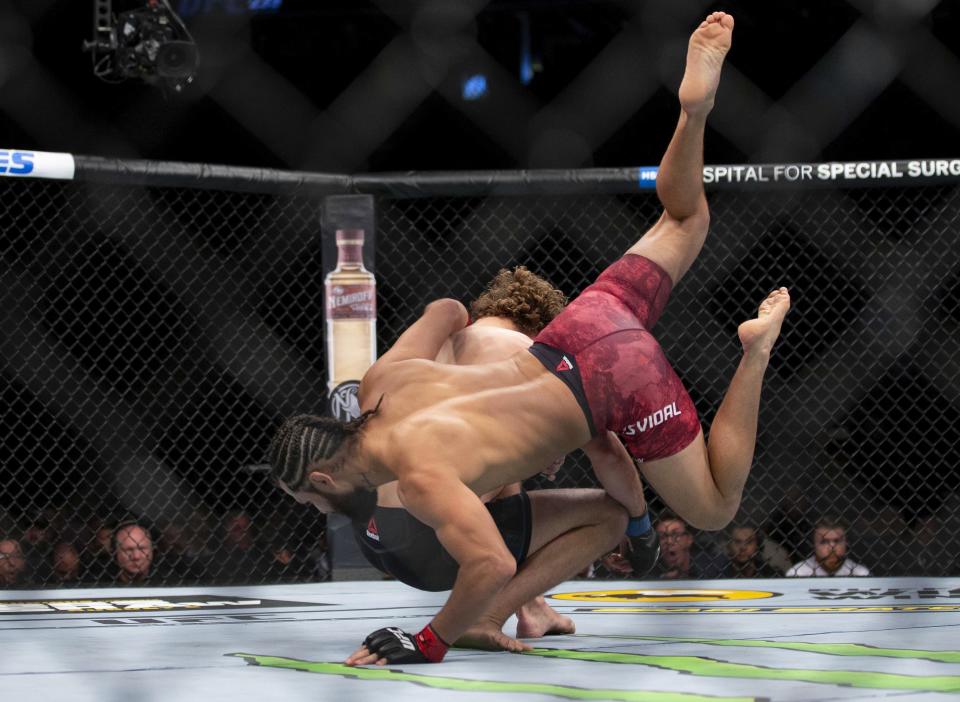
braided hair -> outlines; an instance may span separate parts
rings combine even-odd
[[[363,413],[355,420],[344,422],[331,417],[303,414],[288,418],[278,429],[271,442],[269,456],[272,478],[283,483],[291,490],[298,491],[305,481],[308,466],[317,461],[331,458],[349,438],[358,434],[365,423],[377,413],[383,398],[382,396],[375,407]]]

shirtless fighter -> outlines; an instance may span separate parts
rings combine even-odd
[[[470,366],[443,365],[432,360],[450,335],[466,326],[467,312],[457,301],[436,300],[367,373],[360,388],[361,419],[346,425],[334,420],[303,425],[294,420],[281,427],[271,449],[271,463],[279,483],[299,500],[330,510],[355,502],[362,491],[398,479],[398,496],[409,512],[434,529],[440,541],[460,565],[452,594],[435,618],[414,637],[394,627],[377,630],[346,662],[353,664],[441,661],[449,645],[470,629],[500,630],[507,617],[526,601],[573,575],[587,563],[583,530],[563,530],[564,514],[546,515],[556,523],[556,535],[518,567],[478,495],[536,473],[558,456],[585,445],[608,430],[617,433],[663,500],[691,525],[703,529],[722,529],[736,513],[753,458],[762,381],[790,301],[785,287],[773,292],[760,304],[758,316],[739,325],[738,332],[744,353],[705,442],[692,401],[649,330],[661,313],[673,286],[690,267],[705,239],[709,217],[702,185],[702,148],[704,128],[732,37],[733,17],[714,12],[694,31],[689,44],[686,71],[680,88],[681,116],[662,163],[656,189],[665,210],[661,220],[539,334],[533,347],[499,363]]]
[[[648,522],[640,481],[631,459],[614,434],[609,432],[583,447],[601,483],[613,483],[613,491],[629,504],[620,506],[599,489],[556,489],[526,495],[517,482],[480,497],[519,566],[532,551],[527,547],[533,537],[539,544],[545,516],[562,510],[567,516],[563,527],[567,530],[587,527],[594,540],[594,559],[610,551],[612,539],[623,538],[623,521],[630,509],[644,511],[628,523],[625,552],[632,570],[641,578],[655,565],[659,550],[655,529],[640,527]],[[485,290],[470,306],[473,323],[446,340],[435,359],[439,362],[465,365],[504,360],[530,347],[538,333],[563,310],[566,300],[564,294],[523,266],[510,271],[502,269]],[[431,591],[450,590],[454,584],[460,564],[444,549],[432,528],[416,519],[404,507],[398,495],[397,480],[377,487],[375,505],[356,504],[357,511],[349,515],[359,548],[371,565],[413,587]],[[546,635],[574,633],[574,621],[555,612],[540,595],[517,610],[517,638],[535,638]],[[487,648],[514,648],[514,639],[487,629],[468,633],[457,641],[457,645]],[[564,462],[561,456],[546,472],[555,471]]]

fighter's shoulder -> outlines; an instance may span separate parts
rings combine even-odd
[[[452,431],[462,429],[466,422],[464,418],[455,413],[437,411],[433,408],[425,408],[413,412],[396,422],[392,428],[395,440],[402,442],[406,445],[424,447],[430,446],[430,441],[434,438],[438,439],[449,438]]]
[[[402,377],[404,382],[410,382],[410,376],[427,373],[437,365],[435,361],[417,358],[393,360],[387,357],[381,357],[365,372],[361,385],[361,393],[364,389],[364,385],[368,388],[390,382],[394,378],[398,379]]]
[[[518,352],[529,348],[533,342],[529,336],[518,331],[499,327],[490,327],[474,325],[457,333],[453,338],[453,348],[457,364],[468,364],[485,363],[502,360]]]

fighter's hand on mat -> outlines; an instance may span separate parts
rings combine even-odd
[[[345,660],[345,664],[349,666],[378,665],[385,665],[387,661],[384,657],[382,660],[378,654],[370,652],[365,645],[362,645]]]
[[[346,665],[395,664],[428,663],[441,661],[449,647],[433,630],[428,624],[424,629],[415,635],[403,631],[398,628],[390,627],[377,630],[366,637],[364,644],[345,661]]]

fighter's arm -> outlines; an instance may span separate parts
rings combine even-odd
[[[443,298],[429,303],[420,318],[409,327],[404,332],[389,350],[380,357],[374,366],[381,366],[395,362],[413,359],[421,359],[434,360],[451,335],[465,327],[468,321],[467,311],[461,303],[453,299]]]
[[[590,460],[595,474],[607,494],[626,508],[630,517],[622,551],[635,575],[643,578],[652,570],[659,556],[660,550],[658,537],[650,522],[642,484],[635,464],[625,447],[613,432],[606,431],[594,438],[583,449]]]
[[[495,597],[516,572],[515,560],[508,550],[491,516],[478,497],[449,471],[421,469],[415,477],[403,478],[399,481],[399,495],[406,509],[416,518],[434,528],[441,544],[459,564],[459,571],[452,591],[446,603],[424,631],[428,629],[445,644],[442,648],[434,647],[433,652],[441,658],[446,649],[464,634],[492,604]],[[363,646],[346,661],[348,665],[384,664],[387,659]]]
[[[641,481],[634,462],[623,445],[614,433],[609,431],[600,434],[582,448],[591,463],[595,474],[601,485],[610,496],[624,506],[631,517],[639,516],[647,510]]]

